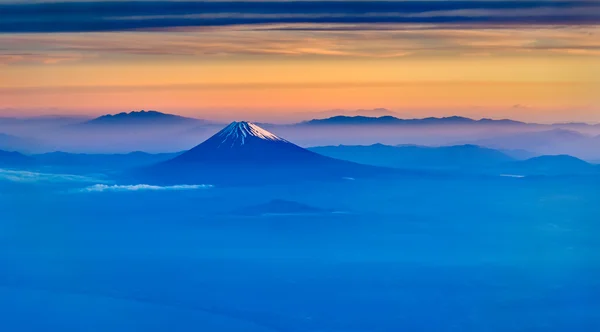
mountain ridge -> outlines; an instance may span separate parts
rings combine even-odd
[[[291,215],[319,215],[330,214],[334,212],[334,210],[321,208],[306,204],[290,200],[278,199],[273,199],[265,203],[244,207],[236,210],[234,213],[242,216],[253,216],[257,217],[264,216]]]
[[[336,159],[321,155],[298,146],[252,123],[243,121],[233,122],[203,142],[191,149],[174,158],[141,170],[139,174],[148,180],[163,183],[191,183],[200,181],[202,183],[271,183],[300,182],[317,179],[338,179],[351,178],[385,172],[380,168]]]
[[[489,175],[542,176],[591,175],[600,175],[600,165],[596,165],[570,155],[543,155],[519,160],[502,151],[474,145],[460,145],[440,147],[428,147],[411,145],[397,146],[378,144],[371,145],[341,145],[309,148],[313,151],[332,157],[375,166],[390,167],[406,170],[433,170],[447,172],[464,172]]]
[[[525,125],[529,123],[507,119],[494,119],[484,118],[477,120],[470,118],[461,116],[433,117],[405,119],[389,115],[377,117],[363,116],[351,116],[340,115],[321,119],[315,119],[304,121],[297,124],[302,125],[364,125],[368,124],[373,125],[380,125],[384,124],[389,125],[424,125],[447,124],[498,124]]]
[[[473,145],[462,145],[435,147],[410,145],[395,145],[373,144],[371,145],[345,145],[314,147],[308,149],[327,156],[369,165],[407,169],[458,169],[486,167],[516,160],[501,151]]]
[[[13,151],[0,150],[0,166],[5,167],[18,167],[29,166],[35,163],[35,159],[23,154],[19,152]]]
[[[148,111],[142,110],[140,111],[123,112],[115,114],[107,114],[81,123],[85,125],[143,125],[156,124],[160,125],[197,124],[204,122],[204,120],[166,113],[150,110]]]
[[[523,161],[519,161],[506,166],[503,172],[511,172],[512,174],[523,175],[544,175],[549,176],[572,175],[596,175],[600,174],[600,166],[589,163],[581,159],[568,155],[545,155],[541,156],[535,157]]]

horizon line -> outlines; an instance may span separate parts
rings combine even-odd
[[[141,109],[111,113],[103,113],[98,115],[76,114],[45,114],[22,116],[6,116],[0,115],[0,119],[17,119],[22,120],[48,118],[79,118],[83,120],[94,120],[106,116],[113,116],[121,114],[127,114],[147,112],[154,112],[166,115],[176,116],[195,120],[212,122],[213,125],[227,125],[236,122],[242,121],[255,124],[278,125],[295,125],[317,120],[325,120],[342,117],[345,118],[362,118],[371,119],[392,118],[405,121],[433,119],[442,119],[459,118],[472,120],[478,122],[483,120],[500,121],[511,121],[528,125],[558,125],[583,124],[593,126],[600,125],[599,121],[566,121],[544,122],[520,120],[508,117],[492,117],[488,116],[476,117],[456,114],[452,115],[438,116],[410,117],[402,117],[400,114],[396,115],[391,114],[385,115],[374,116],[358,114],[354,115],[343,114],[331,115],[320,117],[309,118],[302,120],[295,120],[288,122],[274,122],[255,120],[240,120],[237,118],[233,120],[212,119],[209,117],[200,117],[168,112],[163,112],[153,109]],[[394,111],[383,108],[377,108],[362,110],[366,112],[377,110],[387,111],[391,113],[395,113]],[[331,112],[330,111],[320,111],[306,112],[306,114],[313,113],[316,115],[323,112]],[[362,111],[360,110],[350,110],[352,112]],[[345,110],[338,110],[342,113]],[[240,118],[245,118],[241,114]],[[330,110],[332,112],[337,110]]]

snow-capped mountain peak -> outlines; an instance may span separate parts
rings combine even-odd
[[[152,181],[163,183],[183,184],[188,183],[251,183],[301,181],[308,179],[331,179],[354,178],[363,174],[378,174],[382,171],[375,167],[356,164],[327,157],[308,150],[294,144],[252,123],[246,122],[233,122],[217,133],[193,148],[167,161],[149,167],[140,173],[142,177],[148,177]]]
[[[215,135],[217,137],[221,139],[221,145],[244,145],[249,138],[257,138],[262,140],[287,142],[287,141],[253,123],[242,121],[240,122],[233,122]]]

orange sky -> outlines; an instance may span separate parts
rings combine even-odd
[[[458,114],[475,117],[507,117],[531,121],[600,121],[600,53],[594,50],[600,43],[594,36],[600,32],[599,28],[593,26],[584,28],[492,29],[461,29],[329,32],[261,32],[227,28],[210,32],[194,30],[151,32],[129,32],[70,34],[0,34],[0,45],[11,45],[13,52],[0,55],[0,115],[73,113],[94,115],[141,109],[151,109],[200,117],[243,118],[265,119],[270,117],[281,119],[301,111],[322,111],[332,109],[354,109],[387,108],[409,116],[420,117]]]

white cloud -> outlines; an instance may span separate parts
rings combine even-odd
[[[15,182],[27,183],[46,182],[96,182],[96,183],[105,181],[94,178],[86,176],[68,174],[64,174],[42,173],[30,171],[22,171],[14,170],[0,169],[0,180],[5,180]]]
[[[81,189],[82,192],[100,192],[113,191],[111,192],[120,191],[149,191],[172,190],[192,190],[212,188],[212,185],[207,185],[203,184],[199,185],[185,185],[163,186],[159,186],[143,184],[131,185],[115,185],[98,184]]]

